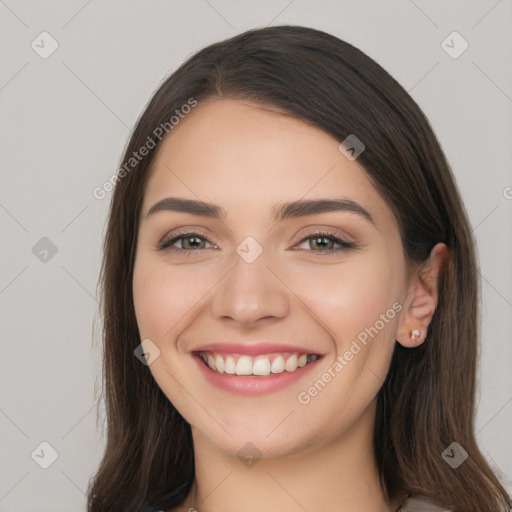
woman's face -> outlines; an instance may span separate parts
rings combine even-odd
[[[386,376],[401,316],[408,305],[408,268],[405,263],[398,226],[389,208],[370,183],[357,159],[351,161],[337,148],[340,142],[320,129],[245,101],[223,99],[199,104],[170,134],[160,147],[143,201],[133,280],[134,303],[141,341],[154,360],[148,367],[160,388],[192,427],[195,438],[234,455],[250,441],[262,456],[278,456],[331,442],[352,431],[372,432],[375,397]],[[169,197],[187,201],[162,204],[147,216],[152,206]],[[327,207],[325,200],[340,201],[340,205]],[[171,241],[165,249],[158,245]],[[213,205],[206,208],[199,201]],[[204,358],[217,370],[209,368]]]

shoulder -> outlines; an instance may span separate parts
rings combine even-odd
[[[451,510],[423,497],[417,496],[409,496],[399,507],[396,512],[451,512]]]

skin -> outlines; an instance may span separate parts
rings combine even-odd
[[[399,504],[388,502],[380,486],[372,446],[376,396],[388,370],[395,340],[410,348],[422,343],[437,303],[437,280],[446,259],[446,245],[437,244],[423,273],[405,260],[398,225],[387,204],[371,184],[358,160],[350,161],[338,150],[339,141],[316,127],[249,101],[222,99],[200,103],[165,139],[154,161],[154,171],[145,190],[138,236],[133,282],[134,303],[141,340],[149,338],[161,352],[149,368],[158,385],[192,427],[197,477],[188,498],[179,511],[194,507],[198,512],[271,511],[389,511]],[[325,355],[315,370],[284,389],[258,397],[244,397],[213,387],[204,379],[190,353],[206,341],[240,340],[240,342],[265,339],[303,346]],[[271,207],[277,202],[338,197],[353,199],[369,211],[376,225],[350,211],[335,211],[272,222]],[[296,398],[327,371],[366,327],[372,326],[396,302],[403,307],[307,405]],[[198,199],[222,206],[228,215],[222,220],[173,211],[160,211],[144,219],[150,207],[167,196]],[[176,240],[174,250],[157,250],[158,242],[179,228],[202,231],[204,238]],[[248,263],[235,252],[238,245],[250,234],[264,250],[253,263]],[[338,245],[329,238],[319,245],[309,236],[320,229],[355,243],[358,248],[332,252]],[[248,441],[257,447],[262,457],[251,468],[241,463],[236,454]],[[419,342],[410,338],[414,328],[423,331]]]

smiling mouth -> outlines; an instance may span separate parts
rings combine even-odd
[[[254,356],[235,354],[222,354],[208,351],[198,353],[199,356],[210,369],[220,374],[224,374],[242,376],[267,376],[273,374],[280,374],[285,372],[292,373],[305,366],[317,360],[321,357],[315,354],[297,353],[276,353]]]

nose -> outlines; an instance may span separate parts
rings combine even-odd
[[[233,267],[221,281],[212,299],[211,307],[215,318],[234,321],[239,327],[252,328],[258,325],[264,320],[283,318],[288,314],[290,307],[289,293],[285,284],[276,276],[277,272],[268,268],[263,254],[251,263],[247,263],[243,258],[237,256]]]

